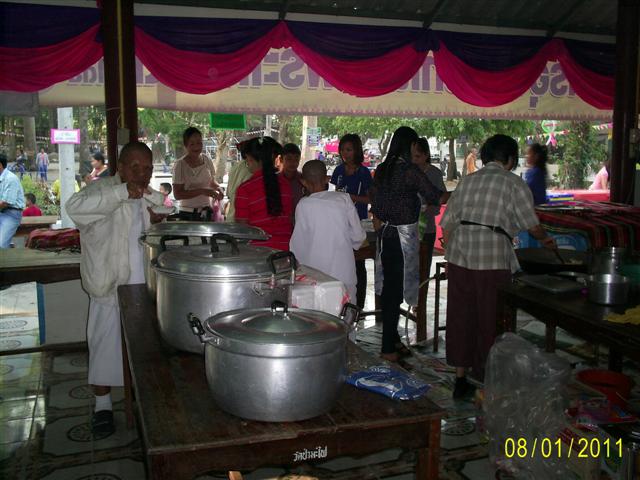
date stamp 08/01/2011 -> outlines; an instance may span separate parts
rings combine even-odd
[[[603,440],[599,438],[569,438],[565,439],[557,438],[553,439],[549,438],[534,439],[520,438],[507,438],[504,443],[504,453],[507,458],[535,458],[539,456],[543,458],[570,458],[574,456],[578,458],[599,458],[604,455],[607,458],[621,458],[623,455],[623,444],[621,438],[616,441],[609,439]]]

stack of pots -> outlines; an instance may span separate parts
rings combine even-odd
[[[262,229],[244,224],[236,223],[192,222],[165,222],[152,225],[138,240],[143,247],[144,257],[145,276],[148,293],[155,302],[156,298],[156,276],[154,271],[151,267],[151,261],[157,258],[162,251],[179,246],[196,246],[206,244],[213,234],[226,234],[241,242],[248,242],[252,240],[266,240],[270,237]]]
[[[190,313],[202,318],[208,318],[219,313],[239,309],[247,309],[267,307],[275,301],[287,301],[290,287],[295,279],[296,260],[292,253],[279,251],[238,242],[234,237],[226,234],[215,234],[210,239],[210,244],[193,247],[178,247],[162,252],[151,264],[156,276],[158,321],[161,335],[168,344],[179,350],[202,354],[204,350],[203,344],[192,333],[187,320]]]

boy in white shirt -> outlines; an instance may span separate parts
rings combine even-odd
[[[295,211],[295,227],[290,242],[290,249],[301,264],[307,265],[337,279],[345,284],[351,303],[355,302],[357,280],[354,259],[354,250],[359,249],[366,237],[357,212],[349,194],[326,190],[328,182],[326,166],[322,161],[312,160],[304,164],[301,181],[309,195],[301,199]]]

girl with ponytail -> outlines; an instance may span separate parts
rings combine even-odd
[[[261,228],[272,237],[268,241],[252,242],[256,245],[260,245],[283,250],[289,250],[289,242],[292,232],[292,202],[291,189],[288,181],[282,176],[277,174],[275,167],[276,158],[282,155],[282,146],[271,137],[264,137],[250,139],[241,146],[241,155],[251,173],[252,177],[238,187],[235,198],[235,221],[244,223]]]

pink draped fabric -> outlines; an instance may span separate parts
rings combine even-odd
[[[428,52],[417,52],[411,44],[395,50],[376,58],[355,61],[339,60],[316,53],[297,40],[293,35],[289,35],[289,44],[293,49],[308,66],[337,89],[349,94],[359,97],[372,97],[386,94],[395,91],[410,81],[421,67],[426,59]]]
[[[541,74],[549,57],[553,57],[558,45],[554,39],[545,45],[534,57],[514,67],[499,71],[490,71],[482,70],[469,66],[450,52],[442,41],[438,51],[434,52],[434,61],[438,74],[445,84],[454,95],[464,102],[481,107],[494,107],[511,102],[523,95],[537,80]]]
[[[44,89],[58,82],[66,80],[80,74],[98,61],[103,55],[102,44],[96,41],[96,36],[101,26],[97,25],[90,28],[80,35],[56,44],[37,48],[18,48],[0,47],[0,90],[6,90],[22,92],[32,92]]]
[[[580,98],[591,105],[599,109],[613,109],[614,105],[615,85],[615,79],[612,77],[604,76],[594,72],[578,64],[571,56],[563,44],[558,55],[558,60],[565,75],[571,86]]]
[[[276,27],[263,37],[235,52],[228,54],[211,54],[179,50],[157,40],[137,27],[135,29],[136,55],[155,77],[164,84],[178,91],[197,94],[206,94],[232,86],[250,74],[271,48],[281,48],[288,32],[283,23],[279,23]]]

